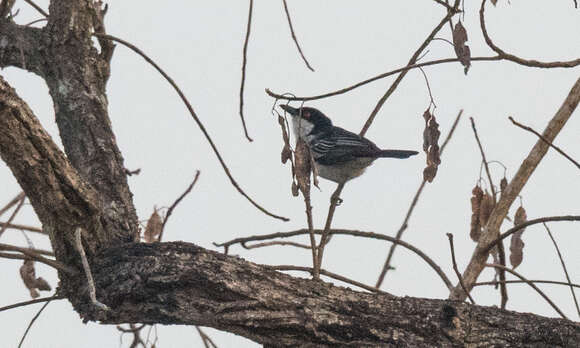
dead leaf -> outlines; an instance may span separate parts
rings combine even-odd
[[[471,59],[470,48],[465,43],[468,39],[467,33],[465,28],[459,20],[453,30],[453,38],[454,48],[457,56],[461,63],[464,67],[464,72],[466,75],[471,65],[470,61]]]
[[[46,291],[50,291],[51,288],[47,281],[40,277],[37,278],[35,275],[34,261],[28,259],[23,262],[23,264],[20,268],[20,275],[25,285],[30,292],[31,297],[36,298],[40,296],[39,292],[36,290]]]
[[[428,108],[424,113],[423,116],[425,120],[425,127],[423,133],[423,149],[426,154],[426,163],[427,165],[423,172],[424,181],[432,182],[436,175],[438,168],[438,166],[441,162],[438,141],[440,136],[440,132],[438,129],[439,124],[438,124],[434,115],[433,116]]]
[[[285,144],[281,153],[281,161],[284,165],[287,161],[287,160],[292,158],[292,151],[289,146],[290,145]]]
[[[150,243],[158,241],[158,237],[161,232],[163,223],[161,218],[157,211],[156,207],[154,210],[147,223],[143,237],[146,243]]]
[[[513,269],[520,265],[523,260],[523,249],[525,245],[522,239],[522,235],[525,229],[524,228],[512,234],[511,238],[510,247],[510,262]],[[525,210],[521,205],[517,210],[514,219],[514,226],[517,226],[527,221],[527,215]]]
[[[500,186],[501,194],[503,194],[503,193],[506,188],[508,184],[506,177],[503,177],[500,182]]]

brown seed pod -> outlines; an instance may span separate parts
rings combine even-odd
[[[480,213],[481,204],[483,196],[483,192],[480,186],[476,185],[472,191],[471,204],[472,210],[470,230],[470,236],[473,241],[477,242],[481,235],[481,227],[479,219]]]
[[[36,298],[40,296],[39,292],[36,290],[46,291],[50,291],[51,288],[47,281],[40,277],[37,278],[35,275],[34,261],[29,259],[25,260],[20,268],[20,275],[25,285],[29,291],[32,298]]]
[[[427,165],[423,172],[424,181],[432,182],[436,175],[438,169],[438,165],[441,163],[440,156],[440,151],[438,143],[440,132],[438,129],[438,124],[434,115],[433,116],[428,108],[423,115],[425,122],[425,127],[423,133],[423,149],[426,154],[426,163]]]
[[[480,210],[479,221],[481,226],[484,228],[493,210],[495,204],[492,196],[486,191],[485,192],[482,198]]]
[[[144,233],[143,238],[146,243],[150,243],[158,241],[158,237],[161,232],[163,223],[161,218],[155,207],[154,210],[147,223]]]
[[[311,167],[310,152],[307,144],[303,139],[299,139],[296,146],[295,155],[294,153],[296,178],[298,186],[304,197],[308,196],[310,192],[310,179]]]
[[[523,259],[523,249],[525,245],[522,239],[523,231],[524,233],[525,228],[512,234],[510,244],[510,263],[514,269],[522,263]],[[514,219],[514,225],[516,226],[521,224],[527,221],[527,215],[525,210],[521,205],[516,211]]]

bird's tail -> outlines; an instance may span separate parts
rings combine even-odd
[[[381,150],[378,157],[395,158],[399,158],[401,159],[408,158],[411,156],[418,154],[418,152],[416,151],[404,150],[398,150],[384,149],[386,150]]]

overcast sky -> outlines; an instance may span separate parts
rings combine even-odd
[[[248,11],[248,1],[172,1],[164,2],[125,0],[111,2],[106,19],[108,32],[136,44],[164,68],[182,88],[209,131],[238,182],[257,201],[272,212],[291,218],[290,223],[272,219],[257,210],[232,188],[205,139],[170,86],[139,57],[124,47],[117,47],[112,62],[112,73],[108,86],[111,119],[127,168],[143,170],[129,179],[140,220],[146,220],[154,208],[168,206],[187,187],[198,169],[202,172],[197,186],[175,211],[166,228],[165,240],[185,240],[218,251],[212,244],[243,236],[293,230],[306,227],[303,200],[290,195],[290,168],[280,163],[281,140],[279,127],[270,110],[274,101],[264,93],[264,88],[306,96],[333,91],[387,71],[402,67],[445,13],[434,1],[288,1],[296,33],[304,52],[316,72],[307,70],[292,41],[281,1],[255,1],[246,75],[245,118],[253,144],[244,138],[238,114],[241,56]],[[437,108],[435,113],[444,138],[460,108],[465,115],[445,152],[436,179],[426,187],[403,237],[433,258],[454,282],[446,233],[454,233],[459,268],[466,266],[475,244],[469,238],[471,190],[479,179],[481,158],[467,118],[474,117],[488,158],[505,164],[509,181],[538,138],[510,124],[509,115],[541,132],[580,75],[580,69],[540,69],[523,67],[509,62],[474,62],[466,77],[459,62],[425,68]],[[545,1],[499,0],[497,8],[487,5],[488,29],[498,46],[521,57],[548,60],[566,60],[580,57],[580,13],[571,0]],[[422,179],[425,156],[421,154],[407,160],[378,160],[364,176],[347,184],[332,226],[395,235]],[[410,72],[379,113],[367,136],[381,147],[421,150],[424,112],[430,101],[423,74],[417,70]],[[522,192],[522,201],[529,218],[580,213],[579,170],[551,149]],[[118,347],[120,335],[113,326],[84,325],[66,300],[49,304],[28,335],[25,347]],[[371,285],[375,283],[390,246],[384,242],[335,236],[325,251],[324,268]],[[398,248],[393,259],[396,270],[388,273],[382,290],[398,295],[446,299],[449,292],[434,272],[417,256]],[[392,81],[392,76],[339,96],[306,103],[330,115],[336,124],[357,133]],[[526,229],[524,260],[517,270],[530,279],[566,280],[553,246],[541,224]],[[28,103],[52,136],[59,142],[52,104],[43,80],[31,74],[8,67],[0,73]],[[256,263],[310,265],[311,252],[286,246],[251,250],[234,247],[229,251]],[[580,282],[580,224],[558,222],[549,224],[564,256],[573,281]],[[40,304],[0,313],[1,346],[15,346]],[[508,309],[554,317],[558,315],[532,288],[517,284],[509,286]],[[18,275],[19,261],[0,260],[1,306],[30,298]],[[203,347],[193,327],[158,327],[159,347]],[[483,42],[478,20],[479,3],[466,3],[464,21],[473,57],[493,55]],[[580,159],[580,111],[576,111],[554,142],[575,159]],[[312,192],[315,225],[321,228],[335,184],[321,179],[320,189]],[[568,287],[539,285],[570,319],[579,321]],[[8,168],[0,163],[0,206],[20,191]],[[255,343],[240,337],[207,330],[220,347],[258,347]],[[454,57],[453,47],[442,40],[432,42],[423,61]],[[495,289],[479,287],[472,293],[479,305],[498,305],[500,296]],[[23,1],[16,1],[17,22],[26,23],[40,17]],[[21,232],[8,230],[0,242],[27,245]],[[56,272],[37,263],[37,274],[57,286]],[[15,222],[39,225],[29,205]],[[37,248],[49,248],[48,238],[28,234]],[[491,169],[496,185],[504,174],[502,167],[493,163]],[[451,40],[449,25],[437,36]],[[492,280],[493,273],[486,270],[479,280]],[[48,0],[36,2],[47,10]],[[517,200],[510,213],[511,217],[520,204]],[[512,227],[506,220],[503,230]]]

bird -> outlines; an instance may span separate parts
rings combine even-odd
[[[298,139],[304,139],[312,155],[319,176],[339,184],[343,184],[352,179],[358,177],[378,158],[395,158],[404,159],[416,155],[418,151],[405,150],[381,149],[367,138],[333,125],[331,119],[315,108],[309,107],[294,108],[288,105],[279,105],[283,110],[291,115],[293,132]]]

